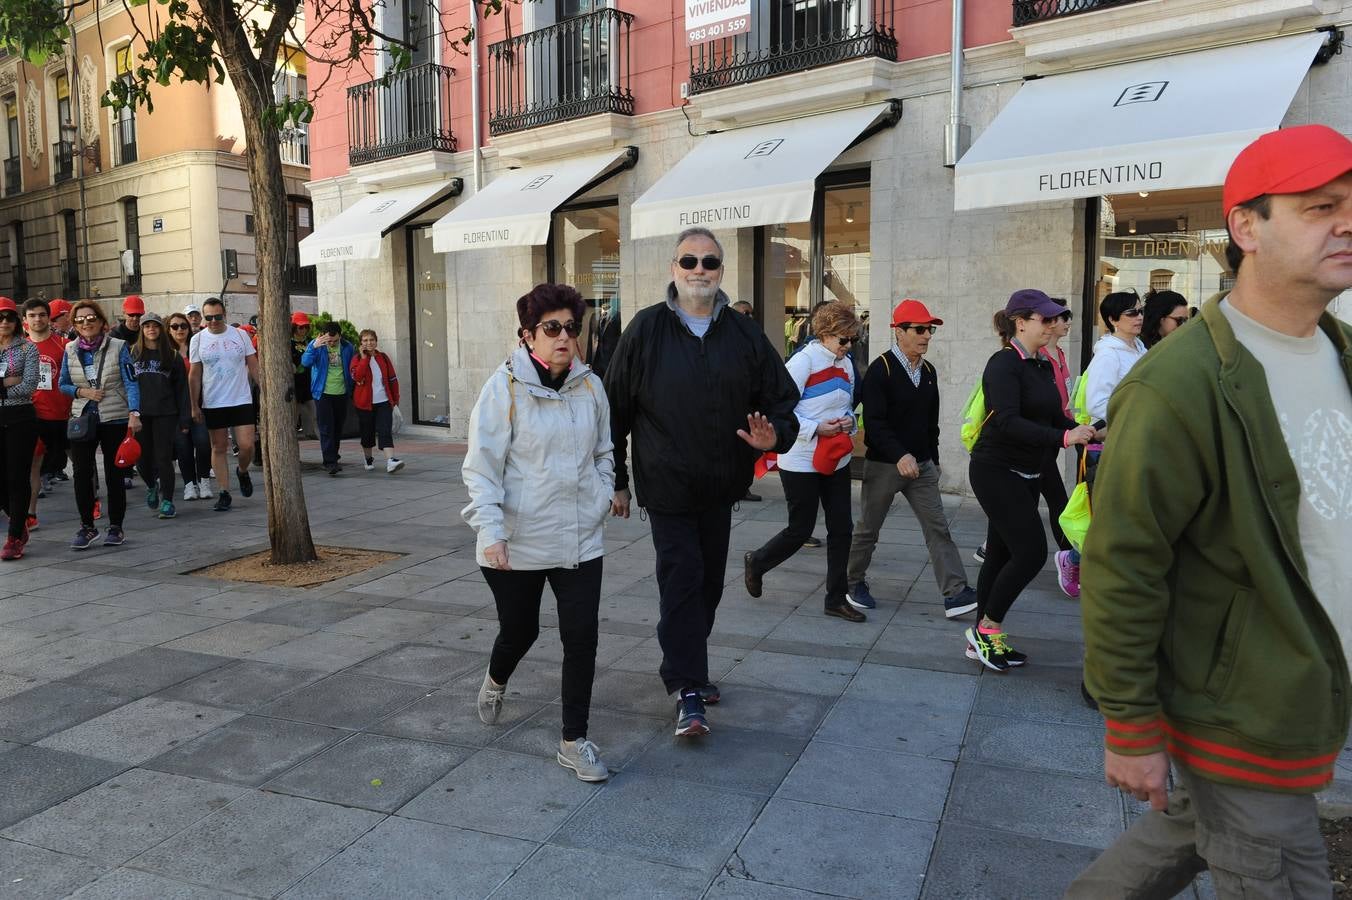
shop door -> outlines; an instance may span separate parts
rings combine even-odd
[[[619,209],[617,203],[608,202],[564,209],[555,213],[551,233],[550,256],[550,277],[552,282],[572,285],[581,293],[588,306],[579,343],[582,358],[602,375],[618,338],[621,326]]]
[[[430,225],[409,228],[408,274],[410,303],[410,338],[413,349],[413,420],[420,424],[449,425],[449,342],[451,337],[447,312],[447,288],[444,256],[433,251]]]

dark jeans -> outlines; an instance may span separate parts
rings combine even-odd
[[[26,530],[26,518],[31,498],[30,474],[37,437],[37,423],[31,407],[27,407],[27,417],[15,416],[13,421],[0,426],[0,505],[9,515],[8,537],[22,539]]]
[[[601,556],[582,563],[575,569],[555,568],[546,570],[506,571],[480,567],[495,599],[500,628],[490,658],[489,675],[497,684],[506,685],[519,663],[538,637],[540,605],[544,586],[548,583],[556,599],[560,636],[564,650],[562,668],[562,739],[570,741],[586,738],[598,638],[598,615],[603,566]]]
[[[200,481],[207,478],[212,466],[209,432],[204,423],[193,422],[188,432],[177,431],[174,443],[180,474],[184,483]]]
[[[124,520],[126,508],[126,493],[123,480],[129,473],[118,467],[115,461],[118,447],[127,434],[127,422],[100,424],[95,440],[73,442],[68,446],[74,465],[74,484],[77,506],[83,528],[93,528],[93,510],[95,499],[95,453],[101,450],[107,493],[109,525],[121,528]]]
[[[853,534],[850,470],[847,466],[830,475],[779,470],[788,507],[789,521],[787,526],[752,554],[758,565],[765,571],[771,570],[794,555],[811,535],[816,523],[819,503],[825,515],[827,530],[827,573],[825,607],[837,608],[844,604],[847,587],[847,566]]]
[[[1018,596],[1041,570],[1048,557],[1047,543],[1038,508],[1040,479],[1025,479],[1006,467],[973,461],[969,465],[969,478],[973,492],[988,519],[986,555],[978,581],[978,622],[982,616],[1001,623]]]
[[[1060,453],[1048,462],[1039,482],[1039,490],[1048,507],[1050,526],[1054,542],[1060,550],[1072,550],[1071,545],[1063,532],[1059,523],[1059,517],[1069,502],[1060,467]]]
[[[374,403],[371,410],[356,409],[360,431],[360,444],[367,451],[377,446],[382,450],[393,448],[392,425],[392,414],[393,408],[389,402]]]
[[[339,447],[344,425],[348,400],[346,395],[334,395],[324,394],[316,403],[316,409],[323,463],[327,466],[338,463]]]
[[[703,512],[680,514],[648,512],[656,557],[656,575],[659,587],[660,607],[657,634],[664,655],[659,671],[668,693],[695,688],[708,683],[707,639],[714,625],[716,610],[722,596],[730,534],[731,506],[720,506]]]
[[[179,417],[175,415],[143,417],[143,426],[137,437],[142,447],[142,456],[136,468],[147,486],[152,486],[158,478],[160,497],[164,500],[173,500],[175,487],[174,464],[176,436],[179,432]]]

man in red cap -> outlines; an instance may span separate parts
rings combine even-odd
[[[123,318],[121,323],[111,330],[111,335],[130,344],[134,343],[138,337],[141,318],[146,312],[144,301],[137,295],[129,295],[124,300],[122,307]]]
[[[49,305],[51,330],[56,334],[68,340],[73,336],[73,327],[70,319],[71,303],[64,299],[58,298],[51,301]]]
[[[302,361],[302,357],[311,337],[311,320],[304,311],[296,311],[291,314],[292,338],[291,350],[294,368],[294,400],[297,409],[299,434],[303,437],[313,439],[318,437],[317,415],[311,393],[310,369]]]
[[[1069,898],[1172,897],[1208,867],[1218,897],[1329,897],[1330,879],[1313,793],[1328,786],[1348,731],[1352,623],[1352,328],[1326,312],[1331,300],[1352,286],[1352,140],[1317,124],[1264,134],[1239,154],[1226,177],[1223,199],[1235,285],[1229,295],[1206,303],[1199,319],[1148,354],[1117,387],[1108,407],[1113,430],[1095,479],[1094,516],[1083,553],[1081,602],[1086,648],[1085,679],[1106,720],[1106,781],[1152,807],[1070,887]],[[1174,792],[1165,793],[1171,759],[1175,767]]]
[[[855,526],[848,563],[849,603],[868,610],[877,606],[866,579],[880,529],[898,492],[906,498],[922,529],[947,617],[952,618],[972,612],[977,606],[975,590],[969,586],[959,551],[951,537],[939,490],[939,393],[935,368],[923,358],[942,320],[932,315],[921,301],[907,298],[896,306],[890,323],[894,346],[873,361],[861,381],[866,453],[861,489],[861,511]]]

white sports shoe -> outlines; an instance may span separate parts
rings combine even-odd
[[[400,460],[396,458],[387,459],[386,472],[391,474],[400,470],[404,467],[404,463]]]
[[[208,477],[199,480],[197,483],[199,499],[211,499],[215,496],[211,486],[211,479]]]
[[[556,757],[559,764],[574,771],[579,779],[585,782],[597,782],[606,780],[609,776],[608,769],[600,759],[597,745],[584,738],[574,741],[560,740],[559,749]]]
[[[189,481],[184,484],[183,488],[182,499],[185,501],[194,501],[199,499],[197,483]]]

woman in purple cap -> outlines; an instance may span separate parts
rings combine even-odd
[[[1045,532],[1038,509],[1041,475],[1051,457],[1068,446],[1087,443],[1095,434],[1093,427],[1078,425],[1067,417],[1050,362],[1040,352],[1050,340],[1054,320],[1066,310],[1040,290],[1024,289],[1013,293],[1004,310],[995,313],[995,329],[1009,338],[1006,345],[988,360],[982,380],[988,415],[972,451],[968,474],[972,489],[988,519],[986,554],[977,585],[978,622],[966,631],[967,655],[998,673],[1026,663],[1027,656],[1011,648],[1002,623],[1014,601],[1044,566],[1048,555]]]

